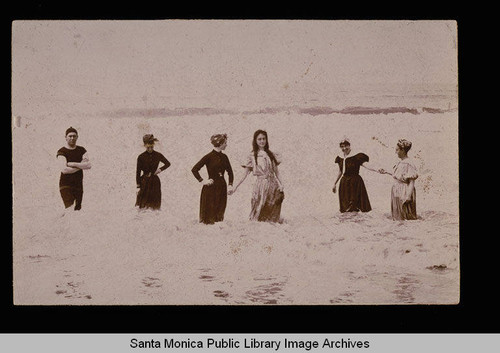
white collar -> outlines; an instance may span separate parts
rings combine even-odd
[[[360,153],[360,152],[353,150],[351,150],[349,154],[346,156],[345,157],[343,153],[342,153],[338,156],[344,159],[346,159],[354,156]]]

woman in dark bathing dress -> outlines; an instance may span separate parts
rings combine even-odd
[[[348,139],[343,139],[340,143],[340,147],[343,153],[343,157],[336,156],[335,163],[339,165],[339,171],[332,190],[336,194],[336,185],[340,178],[339,191],[340,213],[351,212],[368,212],[372,210],[367,191],[363,180],[359,174],[360,167],[362,166],[372,171],[378,171],[367,166],[365,163],[369,161],[369,157],[363,153],[352,154],[350,143]]]
[[[227,202],[227,197],[228,189],[224,175],[226,171],[228,174],[228,184],[231,191],[234,177],[230,162],[227,156],[222,152],[227,146],[227,134],[218,134],[211,137],[211,143],[215,148],[192,167],[192,173],[199,182],[203,184],[200,199],[200,206],[199,219],[200,223],[208,224],[212,224],[223,221]],[[204,180],[198,171],[205,165],[208,173],[208,179]]]
[[[146,151],[139,155],[137,160],[136,177],[137,188],[139,188],[139,192],[137,194],[136,205],[141,209],[145,209],[149,208],[155,210],[159,210],[161,206],[161,184],[158,175],[160,173],[169,167],[170,163],[162,154],[154,150],[154,145],[157,140],[152,134],[145,134],[143,140]],[[159,162],[163,162],[163,166],[159,167]]]

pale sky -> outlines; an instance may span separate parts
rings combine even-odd
[[[270,21],[256,20],[222,21],[169,20],[165,21],[16,21],[13,25],[12,48],[12,69],[13,114],[23,113],[27,106],[35,107],[55,101],[77,106],[79,102],[108,99],[153,100],[163,97],[171,101],[192,99],[224,105],[225,100],[263,100],[272,97],[295,99],[298,95],[325,96],[332,91],[395,85],[456,85],[458,81],[456,23],[452,21],[316,21],[290,20]]]

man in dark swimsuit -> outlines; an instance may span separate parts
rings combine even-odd
[[[89,160],[87,152],[84,147],[76,145],[76,143],[78,136],[77,130],[71,127],[66,130],[66,145],[57,151],[57,159],[59,163],[61,172],[59,182],[60,193],[66,210],[74,204],[75,204],[74,210],[80,210],[83,196],[83,170],[92,168]]]

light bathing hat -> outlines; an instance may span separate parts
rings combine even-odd
[[[350,139],[345,136],[340,140],[339,145],[350,145]]]

